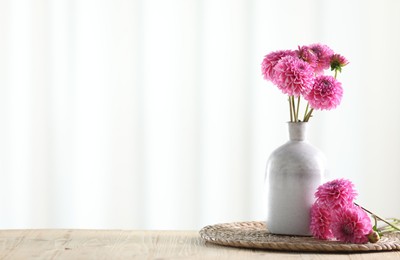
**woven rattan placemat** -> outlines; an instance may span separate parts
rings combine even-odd
[[[269,233],[264,222],[239,222],[210,225],[205,227],[200,230],[200,234],[203,239],[209,242],[221,245],[244,248],[250,248],[265,249],[287,251],[329,252],[356,252],[379,251],[400,250],[400,233],[393,233],[382,237],[377,243],[357,244],[351,244],[334,241],[319,240],[312,237],[277,235]]]

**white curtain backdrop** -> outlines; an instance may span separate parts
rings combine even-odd
[[[0,228],[120,228],[143,229],[198,229],[205,225],[223,222],[264,219],[263,188],[265,166],[268,155],[287,140],[286,124],[289,114],[285,96],[271,84],[261,79],[260,64],[264,55],[277,49],[293,49],[300,45],[320,42],[328,45],[348,58],[350,63],[339,76],[345,91],[341,106],[333,111],[315,113],[310,123],[309,140],[323,151],[328,159],[331,178],[343,177],[353,180],[360,195],[358,201],[366,207],[386,217],[400,217],[399,195],[400,125],[400,87],[398,77],[400,73],[400,1],[392,0],[325,0],[102,0],[0,0]]]

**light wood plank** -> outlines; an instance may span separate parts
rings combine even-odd
[[[378,259],[400,259],[400,251],[356,254],[324,254],[277,252],[260,250],[240,249],[220,246],[204,242],[195,231],[140,231],[118,230],[1,230],[0,235],[0,259],[250,259],[325,259],[329,260],[340,259],[367,260]]]

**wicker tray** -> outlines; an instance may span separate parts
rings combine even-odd
[[[205,227],[200,230],[200,234],[203,239],[209,242],[220,245],[244,248],[250,248],[265,249],[287,251],[327,252],[358,252],[379,251],[400,250],[400,233],[395,233],[382,237],[377,243],[357,244],[351,244],[334,241],[328,241],[315,239],[311,237],[301,236],[295,236],[277,235],[269,233],[264,222],[257,222],[239,222],[210,225]]]

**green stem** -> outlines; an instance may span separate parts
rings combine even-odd
[[[385,225],[379,228],[377,228],[377,231],[381,234],[392,232],[396,230],[397,229],[395,229],[390,225]],[[390,221],[388,220],[392,221],[391,224],[393,225],[397,224],[396,225],[400,224],[399,220],[398,219],[388,218],[385,220]],[[374,217],[373,215],[374,219],[376,219],[375,215]]]
[[[335,69],[334,79],[335,78],[336,80],[337,76],[337,69]]]
[[[293,116],[292,109],[292,105],[290,95],[288,99],[289,103],[290,115],[290,122],[293,122]]]
[[[306,116],[304,121],[307,122],[308,122],[311,116],[314,109],[312,107]]]
[[[357,206],[358,206],[365,211],[373,216],[374,216],[378,219],[395,229],[399,231],[400,231],[400,228],[394,225],[387,221],[383,218],[379,216],[374,213],[373,213],[365,208],[361,206],[356,203],[353,203]]]
[[[374,231],[378,231],[377,222],[377,217],[376,216],[372,216],[374,220],[374,224],[373,229]]]
[[[297,105],[296,117],[295,121],[298,122],[299,113],[300,101],[300,95],[298,96]]]
[[[293,115],[294,115],[294,119],[295,121],[297,117],[295,107],[295,103],[294,96],[291,96],[291,100]]]
[[[308,113],[309,105],[308,101],[307,103],[304,115],[303,120],[304,121],[305,121],[307,113]]]
[[[400,224],[400,219],[394,218],[386,218],[386,220],[388,220],[392,221],[392,223]]]

